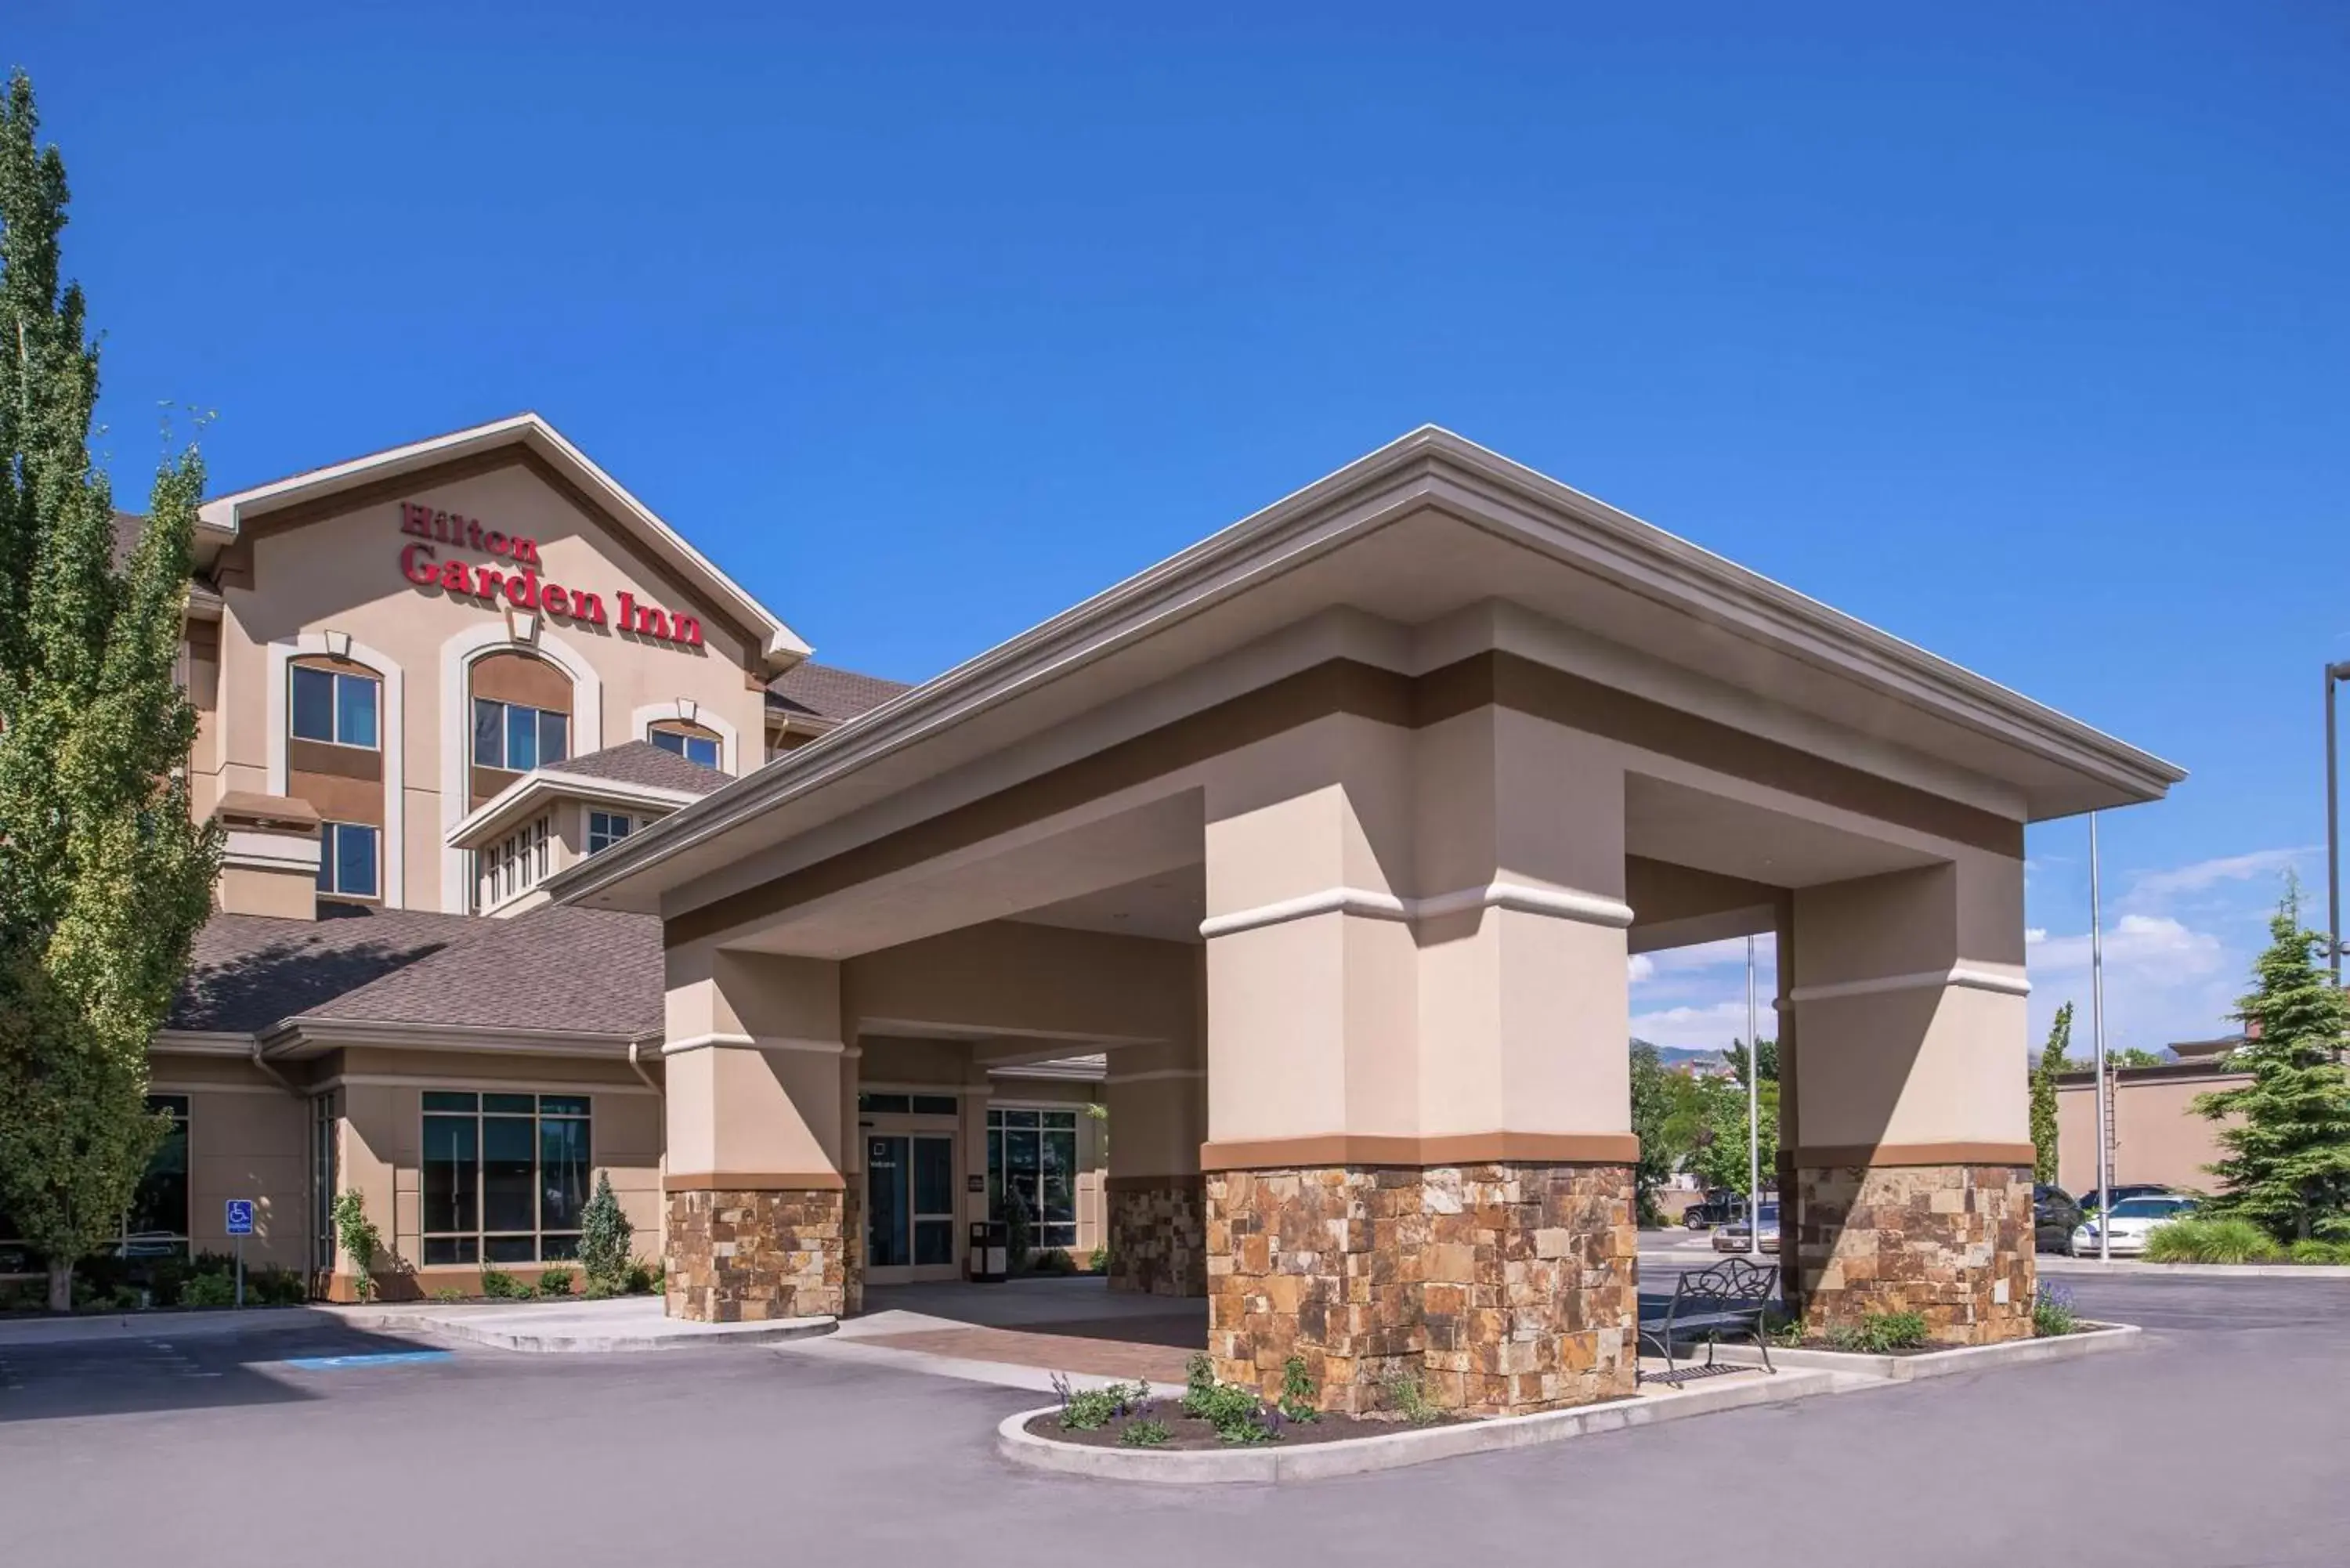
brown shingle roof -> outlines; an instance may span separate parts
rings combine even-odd
[[[812,719],[827,725],[846,722],[910,689],[908,684],[807,661],[798,665],[768,684],[766,702],[769,711]]]
[[[291,1015],[339,1021],[540,1031],[558,1029],[634,1037],[658,1034],[663,1023],[665,985],[660,922],[657,916],[548,905],[511,919],[470,920],[471,935],[366,984]]]
[[[317,921],[239,914],[214,914],[194,939],[190,970],[166,1021],[170,1029],[255,1033],[271,1027],[285,1018],[329,1002],[469,938],[481,922],[463,916],[427,911],[380,909],[322,902]]]
[[[634,740],[550,765],[546,771],[608,780],[618,783],[682,791],[698,795],[709,794],[733,781],[723,772],[703,766],[642,740]]]

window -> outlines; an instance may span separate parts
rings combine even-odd
[[[988,1176],[991,1208],[1008,1189],[1020,1196],[1031,1217],[1034,1243],[1038,1248],[1073,1248],[1076,1243],[1076,1111],[991,1108],[988,1114]]]
[[[291,732],[294,738],[370,749],[378,747],[378,715],[380,682],[375,678],[299,665],[291,668]]]
[[[587,840],[587,854],[592,857],[629,836],[633,826],[632,818],[625,815],[597,811],[589,811]]]
[[[189,1174],[189,1099],[184,1095],[149,1095],[145,1102],[148,1111],[170,1116],[172,1127],[151,1158],[123,1219],[116,1251],[128,1259],[181,1256],[188,1252],[191,1214]],[[5,1213],[0,1213],[0,1273],[40,1272],[47,1265],[40,1252],[17,1235],[16,1227]]]
[[[953,1116],[959,1114],[959,1102],[956,1096],[877,1092],[859,1092],[858,1109],[861,1113],[893,1114],[910,1114],[922,1116]]]
[[[591,1140],[589,1098],[582,1096],[427,1091],[423,1096],[422,1210],[424,1264],[523,1263],[567,1260],[577,1256],[580,1214],[588,1199]]]
[[[568,714],[477,697],[473,703],[473,762],[477,765],[522,773],[562,762],[567,758]]]
[[[551,818],[544,815],[495,844],[475,852],[475,910],[480,911],[535,887],[549,874],[551,864],[549,845]]]
[[[661,749],[713,770],[721,767],[721,742],[712,736],[663,729],[654,729],[650,735],[651,742]]]
[[[318,891],[360,898],[377,898],[379,887],[379,828],[369,825],[328,822],[321,824],[321,853],[317,882]]]

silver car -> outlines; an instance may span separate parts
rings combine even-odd
[[[1749,1251],[1749,1220],[1743,1212],[1713,1232],[1713,1248],[1720,1252],[1744,1252]],[[1765,1200],[1760,1206],[1761,1250],[1766,1252],[1776,1251],[1780,1243],[1780,1206],[1776,1201]]]

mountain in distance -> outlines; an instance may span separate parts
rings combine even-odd
[[[1721,1047],[1710,1048],[1690,1047],[1651,1047],[1656,1050],[1660,1063],[1666,1068],[1700,1067],[1720,1070],[1725,1067]],[[1649,1044],[1636,1038],[1630,1041],[1628,1048]]]

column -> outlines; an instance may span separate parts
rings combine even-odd
[[[858,1298],[857,1230],[844,1156],[855,1116],[844,1111],[846,1081],[836,963],[770,955],[683,949],[669,953],[665,1055],[668,1149],[668,1313],[696,1321],[728,1322],[845,1314]]]
[[[1923,1314],[1938,1344],[1984,1344],[2029,1336],[2035,1279],[2028,1101],[2021,862],[1972,851],[1956,862],[1797,890],[1794,896],[1792,1008],[1801,1043],[1800,1075],[1781,1091],[1796,1103],[1789,1186],[1782,1187],[1783,1256],[1790,1262],[1790,1297],[1815,1333],[1856,1324],[1869,1314],[1908,1310]]]
[[[1361,1411],[1388,1403],[1400,1378],[1443,1408],[1518,1414],[1629,1394],[1636,1379],[1636,1241],[1629,1104],[1621,770],[1595,742],[1540,721],[1487,707],[1415,732],[1343,716],[1298,732],[1325,776],[1295,764],[1238,776],[1208,794],[1209,1138],[1206,1167],[1211,1349],[1222,1376],[1274,1390],[1290,1356],[1303,1357],[1328,1407]]]
[[[1124,1047],[1110,1054],[1105,1091],[1107,1117],[1108,1158],[1105,1185],[1110,1290],[1180,1297],[1199,1297],[1207,1294],[1203,1180],[1199,1159],[1207,1127],[1204,1044],[1196,1037],[1162,1045]]]

